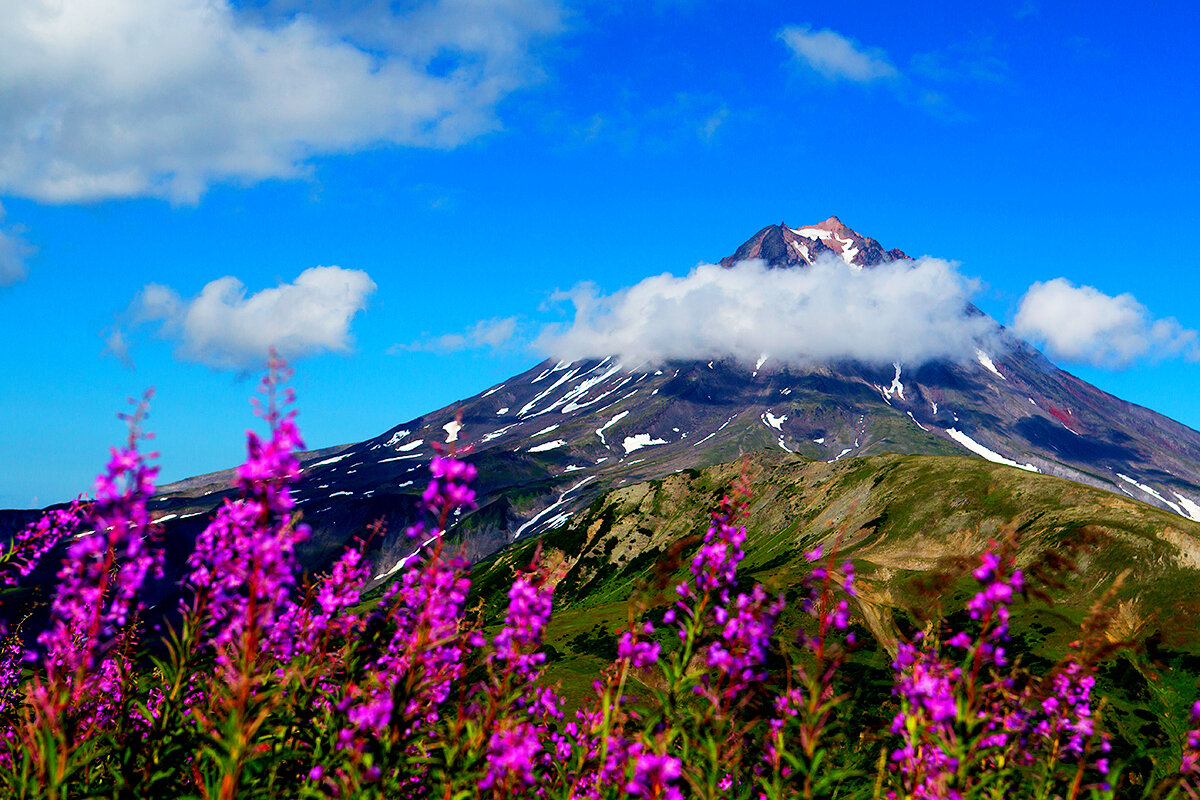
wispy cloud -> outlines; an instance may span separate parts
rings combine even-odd
[[[24,279],[28,275],[27,258],[34,253],[35,249],[24,239],[20,228],[12,228],[8,229],[0,228],[0,287],[12,285]],[[3,209],[0,207],[0,220],[3,220]]]
[[[1184,327],[1174,318],[1156,319],[1132,294],[1108,295],[1091,286],[1077,286],[1062,277],[1050,281],[1034,283],[1023,296],[1012,326],[1016,333],[1041,345],[1053,356],[1067,361],[1109,368],[1125,368],[1140,360],[1157,360],[1182,356],[1190,360],[1200,360],[1200,333]]]
[[[909,63],[909,70],[912,74],[933,82],[946,83],[960,83],[1003,84],[1009,81],[1009,64],[998,53],[996,44],[992,39],[982,38],[963,43],[956,43],[941,49],[913,55]]]
[[[246,286],[238,279],[229,275],[208,283],[195,298],[182,298],[174,289],[158,284],[147,284],[126,313],[127,325],[156,324],[161,335],[178,343],[178,357],[218,368],[242,370],[262,365],[271,346],[286,358],[293,359],[328,351],[345,352],[351,348],[350,322],[363,309],[376,286],[366,272],[330,266],[306,269],[292,282],[247,295]],[[130,353],[126,333],[118,326],[106,338],[107,350],[127,361]]]
[[[711,142],[727,119],[729,115],[729,111],[727,107],[723,105],[712,114],[699,126],[698,133],[701,139],[706,142]]]
[[[706,144],[718,142],[721,130],[732,118],[728,106],[715,95],[680,92],[661,102],[651,101],[634,93],[623,94],[618,104],[601,113],[594,113],[585,120],[573,124],[552,120],[554,127],[546,127],[559,137],[565,128],[577,143],[598,143],[615,146],[623,150],[670,151],[694,143],[697,139]]]
[[[424,338],[408,344],[395,344],[388,350],[389,354],[412,351],[449,352],[481,348],[500,349],[512,344],[517,334],[519,322],[517,317],[487,319],[477,322],[462,332]]]
[[[829,83],[848,83],[885,86],[900,102],[923,107],[933,115],[951,120],[965,118],[945,88],[962,83],[1001,85],[1008,82],[1008,63],[996,53],[996,45],[991,39],[982,38],[908,56],[900,66],[881,48],[867,46],[841,33],[828,29],[816,29],[807,24],[784,27],[777,35],[788,49],[791,63]]]
[[[846,80],[861,83],[896,79],[901,75],[883,50],[864,46],[849,38],[829,29],[814,30],[808,25],[795,25],[783,28],[778,35],[791,52],[795,61],[831,81]]]
[[[498,127],[497,103],[542,76],[533,52],[538,41],[563,29],[563,12],[555,0],[432,0],[398,13],[384,0],[364,0],[342,6],[271,2],[263,9],[243,9],[229,0],[109,0],[105,3],[9,0],[0,16],[0,191],[52,203],[146,196],[193,202],[212,183],[227,181],[248,182],[305,175],[313,157],[387,144],[450,148]]]
[[[686,276],[659,275],[606,297],[587,283],[557,297],[574,304],[574,322],[544,330],[534,346],[562,360],[614,355],[629,363],[658,363],[675,359],[707,359],[730,356],[750,362],[765,352],[780,360],[801,363],[846,359],[875,363],[917,363],[936,358],[971,358],[978,343],[990,337],[996,328],[989,318],[966,313],[976,283],[962,275],[952,263],[926,257],[854,272],[839,260],[824,261],[809,269],[769,270],[759,261],[744,262],[731,270],[702,263]]]

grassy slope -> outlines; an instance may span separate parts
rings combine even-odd
[[[860,699],[880,720],[887,717],[888,650],[897,633],[919,628],[930,612],[959,610],[971,590],[971,580],[953,577],[948,565],[956,558],[978,555],[991,538],[1020,531],[1020,561],[1030,565],[1047,552],[1073,560],[1076,569],[1047,590],[1053,605],[1031,601],[1014,613],[1014,647],[1031,666],[1046,665],[1063,657],[1089,607],[1128,569],[1116,592],[1112,637],[1139,643],[1103,671],[1099,687],[1114,698],[1104,717],[1123,743],[1118,756],[1146,750],[1137,769],[1149,773],[1151,756],[1170,762],[1170,749],[1186,729],[1186,714],[1200,669],[1199,602],[1194,589],[1200,574],[1200,525],[1136,501],[1075,483],[963,457],[881,455],[829,463],[810,461],[778,451],[764,451],[748,460],[754,494],[742,575],[789,595],[808,569],[800,553],[819,543],[838,546],[859,567],[861,596],[855,615],[875,639],[859,657]],[[666,479],[615,489],[541,541],[557,562],[556,613],[548,638],[554,660],[551,671],[568,695],[582,695],[612,650],[610,633],[628,617],[629,600],[651,581],[655,567],[674,542],[704,531],[708,510],[743,467],[734,463],[681,472]],[[528,563],[534,542],[504,551],[476,568],[476,591],[492,615],[500,613],[513,567]]]

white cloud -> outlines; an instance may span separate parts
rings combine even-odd
[[[540,77],[530,52],[537,40],[562,28],[562,13],[555,0],[430,0],[399,15],[381,0],[339,6],[353,11],[331,11],[315,3],[281,3],[283,13],[269,15],[237,9],[227,0],[8,0],[0,17],[0,191],[53,203],[151,195],[192,202],[214,181],[247,182],[304,175],[313,157],[387,144],[451,147],[500,126],[495,107],[505,96]]]
[[[867,48],[830,29],[814,30],[808,25],[787,26],[778,34],[796,59],[829,80],[843,79],[864,83],[898,78],[900,74],[890,61],[885,52],[877,48]]]
[[[914,261],[894,262],[855,272],[839,260],[822,261],[808,269],[769,270],[759,261],[744,262],[731,269],[702,263],[686,276],[658,275],[606,297],[598,295],[592,285],[582,285],[561,296],[576,306],[573,324],[545,330],[534,346],[562,360],[615,355],[628,363],[658,363],[673,359],[707,359],[731,356],[750,363],[763,353],[797,364],[849,358],[874,363],[919,363],[933,358],[972,359],[976,345],[994,334],[995,324],[987,317],[966,312],[975,285],[948,262],[925,258]]]
[[[245,369],[264,364],[269,348],[275,347],[283,357],[291,359],[327,351],[348,351],[352,343],[349,328],[352,318],[365,307],[368,296],[377,288],[366,272],[333,266],[309,268],[300,274],[295,281],[248,295],[242,282],[231,275],[209,282],[195,298],[185,299],[172,289],[155,283],[145,286],[128,313],[133,324],[160,323],[160,333],[179,342],[178,355],[182,358],[220,368]],[[127,357],[127,342],[119,330],[107,340],[109,350],[122,357]]]
[[[1024,295],[1014,320],[1013,331],[1043,345],[1051,355],[1069,361],[1103,367],[1123,368],[1144,357],[1155,360],[1182,355],[1193,361],[1200,358],[1197,331],[1182,327],[1174,318],[1154,319],[1145,306],[1128,293],[1112,297],[1091,286],[1076,286],[1064,278],[1057,278],[1049,281],[1034,283]]]
[[[130,354],[130,344],[124,330],[119,327],[114,327],[101,332],[105,345],[102,351],[102,355],[112,355],[120,360],[125,367],[132,369],[134,364]]]
[[[486,348],[499,349],[511,343],[517,333],[518,317],[506,317],[479,321],[461,333],[446,334],[406,344],[393,345],[389,350],[392,354],[405,351],[453,352],[468,349]]]

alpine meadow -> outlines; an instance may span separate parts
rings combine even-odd
[[[353,800],[1071,800],[1200,798],[1200,291],[1196,267],[1195,14],[1188,9],[1015,0],[974,8],[861,0],[810,9],[772,0],[618,3],[564,0],[13,0],[0,17],[0,721],[0,796],[24,800],[326,798]]]

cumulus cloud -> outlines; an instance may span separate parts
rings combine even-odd
[[[1185,328],[1173,318],[1155,319],[1132,294],[1108,295],[1091,286],[1077,286],[1062,277],[1050,281],[1034,283],[1022,298],[1012,326],[1015,332],[1044,346],[1051,355],[1069,361],[1102,367],[1123,368],[1144,357],[1154,360],[1178,356],[1194,360],[1200,359],[1197,331]]]
[[[544,330],[534,346],[562,360],[614,355],[629,363],[659,363],[675,359],[709,359],[731,356],[750,363],[764,353],[792,364],[844,359],[876,363],[915,364],[937,358],[963,359],[973,357],[975,347],[994,333],[995,325],[988,317],[968,311],[970,297],[978,287],[948,262],[926,258],[856,271],[838,260],[821,261],[809,269],[768,270],[761,261],[746,261],[731,269],[702,263],[685,277],[662,274],[605,297],[587,283],[559,296],[575,305],[573,323]]]
[[[306,269],[294,281],[249,295],[242,281],[229,275],[208,283],[195,298],[182,298],[174,289],[158,284],[147,284],[127,312],[131,325],[157,323],[163,336],[177,341],[179,357],[218,368],[245,369],[262,365],[271,346],[283,356],[292,359],[328,351],[345,352],[351,348],[350,324],[377,286],[365,272],[330,266]],[[106,338],[108,350],[127,360],[129,347],[124,334],[119,329]]]
[[[397,344],[388,349],[391,354],[407,351],[454,352],[469,349],[489,348],[498,349],[510,344],[516,335],[519,321],[517,317],[506,317],[479,321],[461,333],[453,333],[424,339],[408,344]]]
[[[829,29],[813,30],[808,24],[784,27],[778,35],[792,53],[795,59],[829,80],[846,80],[863,83],[898,78],[900,73],[888,58],[885,52],[877,48],[864,47],[851,39]]]
[[[430,0],[399,14],[384,0],[331,5],[283,1],[245,10],[226,0],[8,0],[0,19],[0,191],[52,203],[143,196],[192,202],[214,181],[250,182],[303,175],[313,157],[387,144],[451,147],[500,126],[495,107],[506,95],[540,78],[532,51],[537,41],[562,29],[562,12],[555,0]]]

